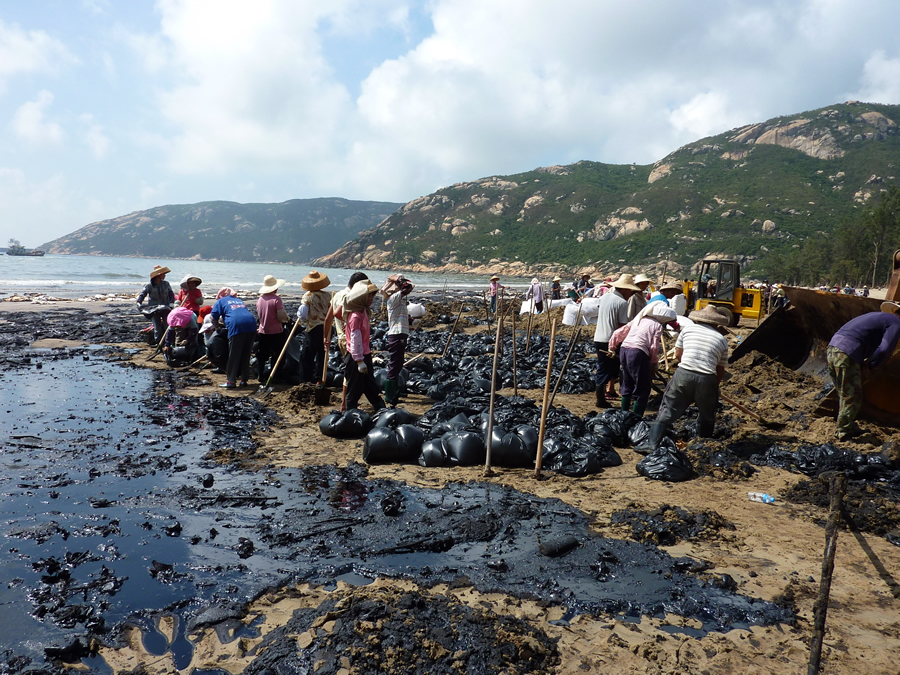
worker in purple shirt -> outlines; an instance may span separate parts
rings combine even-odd
[[[827,359],[829,372],[839,396],[839,410],[835,435],[838,440],[845,440],[863,433],[855,421],[863,401],[863,391],[862,374],[863,368],[876,368],[889,360],[900,340],[900,304],[893,302],[884,302],[881,306],[881,312],[869,312],[853,319],[840,328],[831,339],[827,349]]]

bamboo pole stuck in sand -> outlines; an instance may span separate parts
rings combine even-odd
[[[490,319],[490,309],[489,302],[487,299],[486,292],[482,291],[483,299],[486,315],[486,331],[490,331],[491,320]]]
[[[491,464],[491,449],[494,415],[494,408],[497,388],[496,384],[503,319],[502,315],[498,318],[491,378],[491,388],[489,406],[489,418],[485,441],[486,454],[485,465],[483,475],[488,476],[492,475]]]
[[[455,321],[452,327],[443,351],[442,350],[441,358],[443,358],[446,354],[450,344],[450,342],[454,334],[461,317],[462,312],[465,305],[465,303],[461,301],[461,306]]]
[[[555,346],[556,321],[554,318],[551,328],[551,335],[548,359],[540,424],[534,478],[539,479],[541,475],[541,469],[543,449],[543,445],[546,427],[546,421],[549,409],[550,380],[552,375],[552,368]]]
[[[528,355],[530,348],[530,342],[534,312],[530,310],[529,314],[528,323],[526,334],[526,343],[525,354]]]
[[[846,482],[845,474],[839,473],[831,477],[829,516],[825,527],[826,537],[826,545],[823,558],[821,577],[818,594],[814,607],[814,630],[810,648],[810,656],[807,675],[815,675],[819,673],[829,598],[834,566],[834,562],[842,504]]]
[[[513,380],[514,396],[518,396],[517,377],[517,357],[516,334],[516,313],[514,310],[511,314],[512,326],[512,345],[513,367]]]

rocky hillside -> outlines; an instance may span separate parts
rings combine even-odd
[[[665,264],[675,275],[707,255],[721,254],[742,258],[747,274],[764,274],[768,256],[789,252],[817,233],[831,233],[838,224],[852,220],[882,191],[897,183],[895,166],[900,160],[900,106],[851,102],[738,128],[685,146],[650,166],[610,165],[588,161],[456,184],[410,202],[384,221],[320,260],[319,264],[336,267],[431,269],[526,275],[540,271],[574,273],[586,269],[608,274],[627,268],[651,272]]]
[[[335,247],[370,229],[398,208],[401,204],[328,198],[294,200],[273,204],[243,204],[221,201],[184,205],[167,205],[90,224],[71,234],[45,244],[41,247],[49,253],[114,255],[169,258],[304,263],[334,251]]]

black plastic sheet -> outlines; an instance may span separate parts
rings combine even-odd
[[[688,480],[694,477],[695,473],[686,455],[674,445],[670,439],[664,438],[655,451],[645,457],[636,465],[636,469],[639,474],[650,479],[677,482]]]

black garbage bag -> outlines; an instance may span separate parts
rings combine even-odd
[[[326,436],[343,439],[356,439],[363,438],[374,425],[369,414],[359,409],[354,408],[343,413],[335,412],[325,416],[319,423],[320,431]]]
[[[534,466],[536,455],[536,434],[533,449],[529,447],[525,440],[515,432],[507,432],[500,427],[495,427],[492,431],[491,456],[491,464],[498,466],[512,468],[530,468]]]
[[[475,432],[465,431],[456,431],[445,434],[441,439],[442,444],[451,465],[468,466],[483,464],[486,458],[484,438]]]
[[[442,467],[447,465],[449,461],[442,443],[440,439],[434,439],[423,442],[421,451],[418,462],[421,466],[428,467]]]
[[[570,477],[579,477],[601,472],[604,466],[615,466],[622,463],[621,459],[611,445],[594,437],[589,436],[579,439],[571,438],[545,438],[542,464],[549,470],[557,472]],[[598,442],[597,448],[590,441]]]
[[[631,445],[636,447],[648,439],[650,432],[650,424],[646,421],[642,419],[632,426],[628,433],[628,437]]]
[[[402,424],[395,428],[400,444],[400,449],[403,455],[404,461],[411,461],[419,455],[425,440],[424,432],[417,426],[410,424]]]
[[[223,369],[226,367],[229,353],[229,346],[226,329],[218,329],[207,345],[207,356],[214,367]]]
[[[535,427],[528,425],[520,425],[513,431],[522,441],[533,462],[536,457],[538,442],[538,431]]]
[[[641,421],[640,417],[629,411],[625,411],[618,409],[613,409],[605,411],[594,419],[600,422],[609,429],[609,433],[605,432],[598,435],[607,435],[610,439],[615,447],[629,447],[632,445],[629,438],[629,432],[634,425]]]
[[[678,449],[670,439],[664,438],[656,450],[642,459],[636,466],[637,472],[641,475],[650,479],[676,482],[688,480],[694,477],[694,470],[688,458],[682,451]]]
[[[363,449],[363,459],[367,464],[399,462],[404,461],[405,457],[401,448],[400,439],[396,430],[386,427],[375,427],[366,434]]]
[[[376,427],[381,427],[396,428],[402,425],[413,424],[416,420],[416,416],[408,411],[401,409],[394,409],[384,408],[377,413],[375,424]]]
[[[307,333],[298,331],[288,344],[283,360],[272,382],[287,384],[294,386],[309,379],[303,365],[306,352],[310,347]],[[278,357],[274,355],[263,371],[264,379],[267,379],[274,364]],[[318,374],[313,378],[318,380]]]

